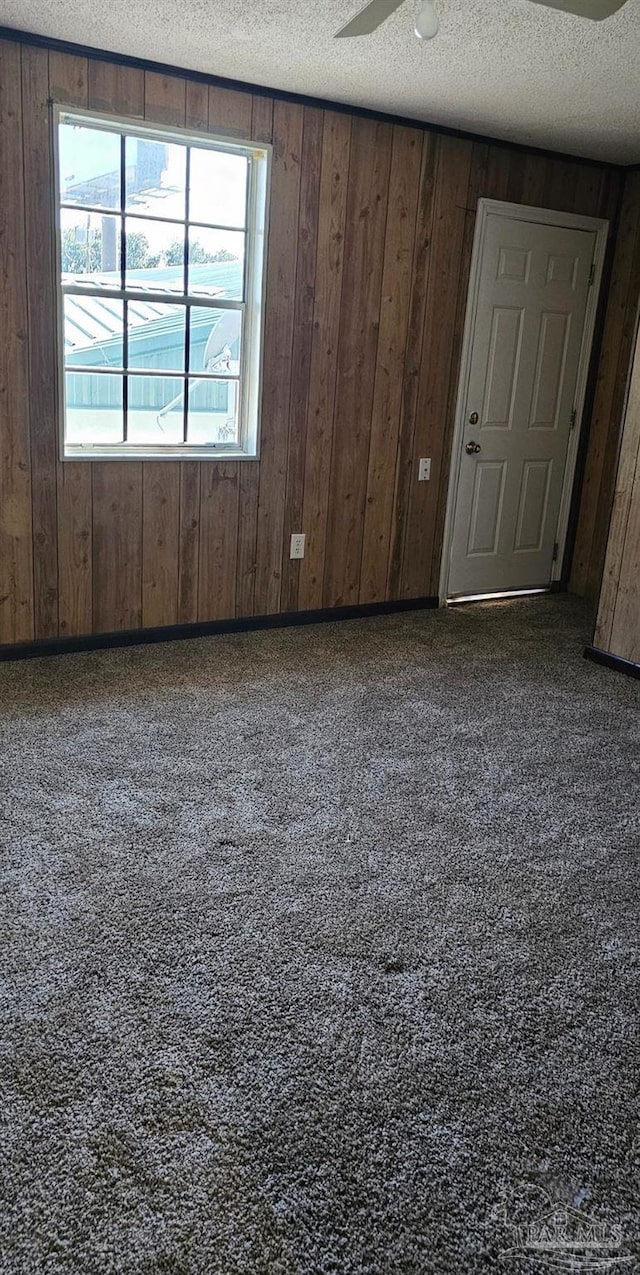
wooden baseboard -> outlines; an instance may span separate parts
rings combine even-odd
[[[587,646],[584,651],[585,658],[609,668],[635,678],[640,678],[640,664],[625,659],[608,652],[592,646]]]
[[[438,597],[428,596],[419,598],[276,614],[217,621],[47,639],[25,643],[0,645],[0,661],[11,661],[117,647],[162,643],[256,630],[290,627],[364,618],[414,610],[432,609],[439,606]]]

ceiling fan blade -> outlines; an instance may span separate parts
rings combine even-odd
[[[534,2],[585,18],[598,21],[608,18],[625,5],[626,0],[532,0]]]
[[[336,33],[336,38],[354,37],[367,35],[372,33],[403,4],[405,0],[371,0],[360,13],[342,29]]]

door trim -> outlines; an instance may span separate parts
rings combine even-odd
[[[557,582],[561,576],[579,443],[582,431],[584,406],[597,309],[601,286],[609,229],[609,220],[582,215],[481,198],[478,202],[461,357],[446,509],[439,589],[439,605],[446,605],[447,600],[455,509],[460,471],[461,447],[465,424],[467,392],[471,368],[472,343],[477,311],[485,239],[489,215],[595,233],[594,276],[587,300],[575,395],[576,424],[570,435],[556,535],[558,553],[552,567],[551,583]]]

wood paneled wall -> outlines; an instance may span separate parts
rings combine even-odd
[[[640,665],[640,329],[636,341],[635,354],[624,424],[609,533],[604,573],[594,643],[600,649]]]
[[[422,596],[437,593],[453,416],[477,200],[481,195],[617,219],[622,180],[621,171],[281,100],[33,46],[0,41],[0,316],[0,643]],[[57,458],[49,100],[274,143],[268,272],[261,458],[242,462],[64,462]],[[632,249],[618,255],[602,377],[615,397],[613,365],[624,319],[619,294],[629,295]],[[579,553],[593,561],[603,503],[587,474]],[[288,560],[289,535],[300,530],[308,536],[304,561]],[[417,484],[418,457],[432,457],[432,482]],[[604,470],[600,425],[594,468]],[[598,409],[612,431],[613,407]],[[577,587],[583,588],[590,572],[576,572]]]
[[[621,208],[606,309],[604,328],[588,441],[584,479],[581,485],[579,514],[570,585],[573,592],[596,599],[599,591],[605,556],[609,519],[613,498],[625,400],[632,357],[640,292],[640,170],[625,174]]]

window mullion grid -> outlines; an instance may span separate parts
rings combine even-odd
[[[164,292],[159,289],[144,291],[133,288],[107,288],[100,286],[70,284],[63,281],[61,288],[63,295],[73,295],[115,299],[118,300],[125,299],[137,301],[187,306],[194,307],[198,306],[208,309],[224,309],[244,311],[246,303],[242,300],[232,299],[211,294],[190,295],[188,299],[181,293]]]
[[[188,436],[189,381],[190,361],[190,307],[188,303],[189,285],[189,232],[190,196],[191,147],[187,145],[186,152],[185,185],[184,259],[184,267],[183,284],[186,303],[185,328],[185,344],[184,361],[185,373],[183,403],[183,444],[187,444]]]
[[[222,375],[202,370],[198,378],[236,384],[242,393],[245,366],[245,325],[250,251],[246,248],[251,231],[253,179],[253,156],[247,156],[247,179],[245,199],[245,222],[243,227],[210,226],[214,229],[241,231],[244,243],[241,298],[237,300],[224,297],[190,295],[190,235],[193,228],[211,224],[190,221],[190,177],[193,145],[186,144],[186,175],[184,237],[183,295],[157,290],[127,289],[127,130],[120,131],[120,208],[114,211],[120,223],[120,288],[87,287],[77,283],[66,284],[60,279],[61,293],[119,299],[122,303],[122,369],[117,372],[122,378],[123,444],[128,444],[128,420],[130,385],[128,316],[129,305],[137,300],[162,303],[185,308],[184,372],[171,374],[181,378],[184,387],[183,406],[183,445],[188,445],[189,419],[189,389],[191,381],[191,320],[194,307],[203,307],[221,310],[239,310],[242,316],[241,339],[243,348],[238,373]],[[117,369],[80,367],[67,370],[83,373],[109,372],[111,376]],[[148,219],[148,215],[132,210],[132,215]],[[151,217],[153,221],[173,222],[174,218],[162,219]],[[109,210],[96,208],[96,212],[106,216]],[[168,374],[164,369],[157,369],[157,376]],[[146,369],[151,377],[156,375],[155,369]],[[71,204],[70,208],[77,210],[79,205]],[[175,224],[180,225],[180,220],[175,218]]]
[[[92,376],[112,376],[116,373],[124,376],[124,369],[120,367],[76,365],[67,363],[64,367],[66,371],[81,375]],[[129,370],[131,375],[142,376],[159,379],[181,379],[186,380],[187,373],[176,369],[166,368],[149,368],[142,367]],[[227,372],[223,373],[208,373],[204,371],[195,374],[192,379],[226,382],[241,380],[240,374]]]
[[[121,254],[120,271],[123,295],[123,352],[122,363],[124,371],[123,382],[123,444],[127,444],[128,436],[128,400],[129,396],[128,359],[128,302],[126,294],[126,277],[127,257],[125,207],[126,209],[126,135],[121,133],[121,153],[120,162],[121,168],[120,185]]]
[[[60,210],[76,212],[86,212],[100,216],[111,215],[117,215],[117,209],[86,203],[60,201]],[[126,209],[126,215],[129,219],[155,222],[163,226],[168,225],[183,226],[184,222],[182,218],[174,217],[161,217],[145,211],[141,212],[131,209]],[[236,225],[226,225],[221,223],[207,222],[193,220],[189,223],[193,229],[216,230],[234,233],[242,233],[246,232],[246,226]]]

